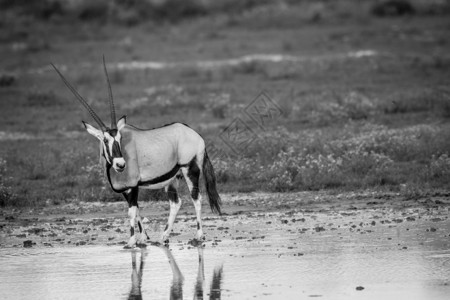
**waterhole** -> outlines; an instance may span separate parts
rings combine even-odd
[[[449,220],[443,217],[437,221],[431,218],[401,219],[395,217],[372,221],[373,211],[365,215],[315,214],[283,215],[278,213],[229,217],[225,219],[205,220],[205,227],[209,237],[201,247],[195,247],[187,242],[192,231],[190,227],[172,237],[169,247],[156,246],[148,243],[146,248],[124,250],[120,244],[106,245],[101,240],[97,244],[78,246],[64,244],[45,247],[37,245],[30,248],[6,247],[0,249],[0,289],[3,299],[203,299],[397,299],[447,299],[450,292],[450,275]],[[365,219],[365,223],[358,220]]]

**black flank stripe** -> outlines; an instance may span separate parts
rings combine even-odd
[[[151,185],[160,183],[168,180],[174,177],[177,173],[181,167],[181,165],[177,164],[176,164],[172,170],[167,173],[153,179],[147,181],[139,182],[139,185]]]
[[[137,186],[142,185],[150,185],[157,184],[161,182],[163,182],[172,178],[176,175],[181,167],[185,167],[189,164],[184,164],[182,165],[176,164],[172,170],[167,173],[153,179],[146,181],[139,181]],[[108,163],[106,161],[106,166],[107,172],[106,170],[108,180],[113,191],[117,193],[122,193],[132,187],[126,187],[122,189],[118,190],[113,187],[111,180],[110,174],[112,166]]]

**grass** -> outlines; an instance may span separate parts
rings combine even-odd
[[[118,115],[127,114],[129,123],[142,128],[151,128],[175,121],[188,123],[225,155],[213,159],[221,192],[323,190],[358,190],[371,189],[400,192],[408,197],[435,190],[449,190],[450,174],[450,91],[447,87],[450,72],[447,54],[450,46],[446,41],[450,29],[448,17],[418,7],[412,16],[375,18],[367,4],[352,6],[349,0],[318,5],[306,0],[299,4],[284,1],[288,7],[263,1],[242,1],[240,10],[233,9],[234,0],[227,0],[202,10],[188,12],[180,10],[159,23],[154,20],[146,22],[129,7],[118,20],[109,15],[101,22],[91,20],[91,16],[105,12],[84,6],[85,13],[67,22],[57,16],[68,11],[44,15],[30,16],[26,13],[15,19],[15,8],[2,12],[11,23],[0,25],[0,56],[9,58],[0,62],[0,206],[19,206],[55,205],[68,201],[122,201],[122,196],[111,192],[98,163],[98,143],[84,131],[81,120],[93,123],[89,115],[79,105],[54,72],[45,70],[51,61],[60,66],[66,76],[107,123],[109,119],[106,87],[101,66],[101,55],[106,54]],[[310,58],[296,62],[280,63],[253,61],[237,65],[214,68],[198,68],[193,65],[159,70],[126,70],[113,68],[114,63],[134,60],[176,62],[236,58],[251,54],[269,54],[273,53]],[[283,111],[277,118],[262,128],[246,116],[244,110],[264,89]],[[246,123],[258,137],[236,154],[217,137],[237,116]],[[379,55],[359,58],[344,57],[346,53],[370,49]],[[161,191],[140,193],[140,199],[166,199]]]

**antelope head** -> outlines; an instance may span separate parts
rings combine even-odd
[[[121,137],[120,130],[126,125],[126,118],[125,116],[116,121],[115,109],[113,99],[111,86],[105,63],[105,59],[103,56],[103,65],[108,89],[109,97],[111,120],[111,126],[107,127],[86,101],[65,78],[59,70],[52,64],[52,65],[63,81],[68,88],[78,100],[87,110],[100,127],[100,130],[86,122],[82,121],[88,133],[97,138],[101,143],[103,150],[103,155],[109,165],[113,167],[115,171],[120,173],[125,169],[126,165],[125,159],[123,157],[121,147]]]

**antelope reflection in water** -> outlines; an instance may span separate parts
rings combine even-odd
[[[139,268],[137,267],[136,260],[136,251],[131,251],[132,263],[132,272],[131,277],[132,285],[129,294],[128,298],[129,300],[134,299],[132,300],[142,299],[141,286],[142,279],[145,262],[145,257],[146,257],[148,253],[145,249],[141,249]]]
[[[173,274],[172,282],[170,288],[170,299],[183,299],[183,291],[184,277],[179,268],[177,263],[170,250],[164,246],[158,246],[165,254],[167,258]],[[132,273],[131,277],[132,281],[132,286],[127,299],[142,299],[141,288],[142,279],[145,261],[145,259],[148,253],[146,249],[142,249],[141,251],[139,268],[137,268],[136,259],[136,251],[131,251],[132,259]],[[204,299],[204,263],[203,246],[197,247],[198,253],[198,262],[199,262],[196,281],[194,291],[193,299]],[[223,277],[223,265],[215,267],[212,280],[211,281],[209,299],[221,300],[221,285]]]

